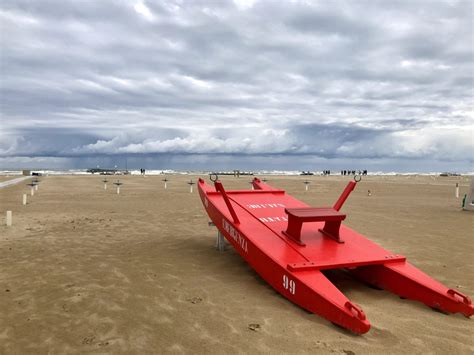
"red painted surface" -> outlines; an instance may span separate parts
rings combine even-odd
[[[474,312],[470,299],[457,291],[449,289],[406,262],[405,257],[391,253],[356,232],[341,224],[337,231],[344,243],[338,242],[324,232],[324,226],[328,219],[335,218],[340,220],[342,214],[337,212],[356,185],[352,182],[348,185],[334,207],[326,207],[326,217],[310,217],[316,213],[305,204],[280,190],[273,188],[257,179],[253,183],[255,190],[226,191],[218,180],[215,189],[200,179],[198,185],[200,196],[209,217],[224,236],[259,275],[286,298],[304,308],[356,333],[366,333],[370,328],[370,324],[361,308],[351,302],[325,277],[321,270],[344,268],[358,278],[406,298],[417,300],[440,310],[471,316]],[[304,219],[309,215],[299,229],[299,242],[283,234],[289,229],[294,234],[288,224],[288,215],[284,210],[304,209],[308,212],[297,214]]]

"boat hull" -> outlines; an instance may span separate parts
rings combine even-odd
[[[310,223],[303,228],[302,235],[305,241],[305,245],[299,245],[285,237],[284,231],[288,221],[284,213],[285,208],[292,207],[302,208],[307,206],[284,192],[264,184],[257,179],[253,180],[255,190],[233,191],[218,191],[200,179],[198,185],[200,197],[209,217],[220,232],[250,266],[269,284],[287,299],[303,308],[355,333],[362,334],[370,330],[370,324],[361,308],[353,303],[328,280],[322,271],[329,269],[345,269],[364,281],[411,299],[415,299],[435,308],[451,312],[459,312],[467,316],[472,315],[474,310],[468,297],[452,291],[429,277],[408,263],[403,256],[393,254],[346,227],[341,226],[341,234],[347,242],[340,244],[318,232],[323,225],[319,223]]]

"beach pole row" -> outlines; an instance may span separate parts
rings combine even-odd
[[[116,194],[120,194],[120,186],[124,184],[118,180],[112,184],[116,185]],[[110,182],[106,179],[108,178],[103,178],[105,179],[101,181],[105,184],[103,186],[104,190],[107,190],[107,183]]]
[[[30,186],[30,195],[33,196],[35,195],[35,191],[38,191],[39,187],[39,183],[40,181],[36,176],[32,181],[27,184],[27,186]],[[10,209],[6,213],[5,223],[7,227],[11,227],[13,223],[13,213]],[[27,193],[23,193],[22,196],[22,206],[26,206],[28,202]]]
[[[35,191],[38,191],[39,182],[40,181],[36,179],[26,185],[30,186],[30,195],[33,196],[35,195]],[[7,227],[11,227],[13,222],[13,220],[12,211],[6,211],[6,218],[5,222]],[[22,206],[26,206],[28,202],[28,197],[27,193],[23,193],[22,196]]]

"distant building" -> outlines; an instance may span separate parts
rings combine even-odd
[[[31,171],[29,170],[22,170],[22,175],[25,176],[29,176],[31,175]]]

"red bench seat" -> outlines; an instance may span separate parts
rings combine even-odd
[[[339,231],[341,223],[346,217],[346,215],[331,207],[326,207],[318,208],[309,207],[305,208],[290,208],[284,209],[288,216],[288,223],[287,230],[282,233],[300,245],[305,245],[301,240],[301,231],[303,223],[308,222],[320,222],[324,221],[325,223],[324,227],[320,230],[323,234],[341,243],[344,243],[340,238]]]

